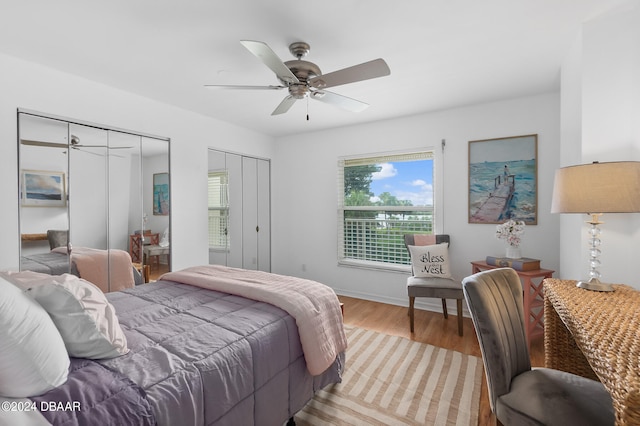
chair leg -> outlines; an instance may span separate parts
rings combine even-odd
[[[457,305],[458,326],[458,332],[459,336],[463,336],[463,325],[462,304],[462,300],[460,299],[456,299]]]
[[[413,333],[414,331],[414,307],[415,297],[411,296],[409,298],[409,307],[410,327],[410,332]]]
[[[442,301],[442,305],[444,317],[446,319],[448,318],[448,314],[446,302],[446,299],[443,298]]]

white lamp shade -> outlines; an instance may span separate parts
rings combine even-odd
[[[603,213],[619,213],[640,212],[640,162],[630,161],[626,162],[618,162],[596,163],[566,167],[557,170],[555,176],[551,209],[551,213],[584,213],[588,214]]]

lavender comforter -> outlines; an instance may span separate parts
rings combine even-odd
[[[102,365],[129,378],[145,392],[159,425],[281,425],[303,407],[313,396],[315,391],[331,383],[340,382],[344,361],[344,354],[340,355],[331,367],[319,376],[311,376],[307,370],[295,320],[284,311],[269,304],[219,292],[166,281],[157,282],[106,295],[116,310],[121,325],[127,337],[130,353],[114,359],[99,361]]]

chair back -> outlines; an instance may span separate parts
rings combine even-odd
[[[57,247],[64,247],[68,246],[68,242],[69,230],[47,230],[47,237],[51,250]]]
[[[450,238],[448,234],[438,234],[434,235],[420,234],[404,234],[404,242],[406,247],[410,245],[415,246],[436,244],[445,243],[450,243]],[[423,243],[424,239],[423,237],[433,237],[436,239],[432,242],[428,243]]]
[[[496,399],[510,391],[510,385],[513,377],[531,369],[530,357],[525,333],[522,285],[516,272],[510,268],[500,268],[481,272],[465,278],[462,282],[464,294],[474,325],[480,346],[485,368],[491,408],[495,412]]]

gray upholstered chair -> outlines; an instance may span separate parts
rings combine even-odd
[[[614,413],[611,397],[600,382],[557,370],[542,368],[532,368],[524,327],[523,291],[520,280],[515,271],[508,267],[481,272],[465,278],[462,283],[465,297],[477,333],[485,368],[491,408],[499,424],[510,425],[596,425],[601,426],[614,424]]]
[[[51,250],[58,247],[66,247],[68,244],[68,240],[69,230],[47,230],[47,237]]]
[[[413,275],[407,279],[407,290],[409,298],[410,331],[414,333],[414,305],[416,297],[437,298],[441,298],[444,317],[448,318],[446,299],[455,299],[457,304],[458,328],[458,335],[463,336],[463,326],[462,305],[463,295],[461,283],[451,278],[417,277]],[[422,234],[404,234],[404,241],[406,246],[427,245],[425,244],[416,243],[416,236]],[[435,236],[435,244],[450,243],[450,236],[442,233]]]

